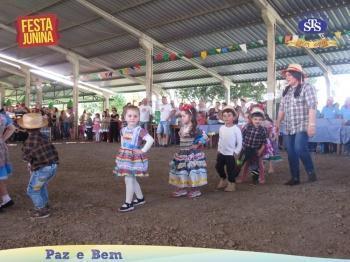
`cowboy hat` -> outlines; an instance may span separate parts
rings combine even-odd
[[[221,111],[220,110],[219,117],[222,118],[223,112],[223,111],[227,110],[225,111],[230,110],[232,112],[233,116],[237,116],[237,112],[236,111],[233,107],[228,105],[229,106],[225,106]]]
[[[48,120],[43,118],[41,114],[35,113],[26,113],[28,114],[24,114],[22,118],[20,118],[17,122],[19,126],[25,129],[36,129],[44,127],[48,125]]]
[[[282,70],[282,76],[285,77],[286,73],[287,72],[288,72],[292,71],[301,73],[304,77],[305,79],[306,75],[305,72],[303,70],[302,66],[299,64],[289,64],[287,68],[287,69]]]

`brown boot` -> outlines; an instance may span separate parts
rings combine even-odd
[[[226,187],[228,182],[227,183],[227,179],[222,179],[221,177],[219,184],[217,185],[217,189],[222,189]]]
[[[226,192],[232,192],[236,191],[236,184],[235,183],[231,183],[229,182],[227,186],[224,190]]]

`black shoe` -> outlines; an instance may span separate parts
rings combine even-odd
[[[308,178],[308,182],[313,182],[317,181],[317,178],[315,173],[313,172],[309,174]]]
[[[126,203],[126,202],[119,208],[119,212],[126,212],[133,211],[134,209],[133,203]]]
[[[298,181],[296,181],[292,179],[290,180],[289,181],[285,183],[285,185],[294,186],[294,185],[298,185],[301,183]]]
[[[253,170],[252,172],[251,170],[252,180],[253,184],[258,184],[259,182],[259,171],[255,170]]]
[[[6,208],[10,207],[14,205],[14,201],[12,199],[5,204],[1,205],[1,208]]]
[[[137,199],[133,200],[133,205],[135,206],[142,205],[146,203],[144,196],[142,199],[135,198]]]

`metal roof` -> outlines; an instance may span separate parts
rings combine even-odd
[[[261,13],[252,0],[92,0],[87,0],[91,3],[156,39],[167,46],[182,52],[191,51],[196,52],[260,40],[266,40],[266,28],[261,17]],[[138,39],[116,26],[106,21],[74,0],[3,0],[0,12],[0,22],[14,29],[17,16],[46,13],[54,13],[59,17],[60,35],[60,46],[106,66],[117,69],[131,66],[144,60],[145,53],[139,44]],[[296,30],[300,20],[312,16],[324,18],[328,21],[328,30],[333,31],[350,29],[350,0],[297,0],[293,1],[281,0],[268,0],[286,22]],[[204,60],[194,57],[193,60],[237,82],[246,81],[262,81],[266,79],[267,57],[266,47],[250,49],[246,52],[236,51],[223,54],[210,55]],[[72,74],[72,67],[63,55],[45,47],[26,49],[19,48],[16,43],[16,35],[0,28],[0,53],[15,57],[45,68],[67,75]],[[182,60],[154,63],[154,82],[164,88],[176,88],[214,84],[218,84],[218,81]],[[330,68],[334,74],[349,73],[350,50],[350,36],[345,36],[338,42],[342,47],[314,50],[317,54]],[[277,70],[284,68],[290,63],[301,63],[305,68],[307,73],[312,76],[322,75],[322,71],[303,50],[282,45],[276,45],[276,64]],[[141,85],[132,83],[129,79],[119,77],[108,81],[93,81],[95,85],[122,92],[145,89]],[[0,65],[0,81],[9,83],[22,89],[23,79],[2,70]],[[105,69],[94,64],[81,62],[81,74],[104,71]],[[285,35],[287,30],[278,24],[276,31],[276,35]],[[145,72],[143,68],[133,75],[143,77]],[[155,48],[154,55],[163,51]]]

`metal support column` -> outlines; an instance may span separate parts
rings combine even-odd
[[[104,97],[104,110],[109,109],[110,109],[110,97],[111,97],[109,94],[105,94]]]
[[[79,91],[78,87],[79,77],[79,61],[78,56],[77,56],[73,54],[69,54],[67,57],[67,60],[72,64],[73,70],[73,104],[74,124],[74,138],[77,139],[78,137],[78,121],[79,115],[78,117]]]
[[[43,84],[39,83],[36,86],[36,104],[38,109],[41,109],[42,107],[43,98],[42,85]],[[27,77],[26,80],[27,82]],[[30,89],[30,86],[29,87]]]
[[[275,41],[276,21],[276,17],[269,13],[268,9],[262,9],[262,17],[265,23],[267,30],[267,112],[272,119],[276,118],[275,117],[276,111],[274,104],[275,100],[276,82],[275,54],[276,53],[275,49]]]
[[[146,97],[151,104],[152,101],[152,95],[153,75],[153,58],[152,60],[153,54],[153,43],[143,38],[141,38],[139,42],[145,51],[146,69],[146,76],[145,83],[146,93]]]
[[[327,97],[330,97],[334,95],[333,92],[331,84],[331,79],[332,75],[329,73],[325,73],[324,75],[326,83],[326,87]]]
[[[225,102],[228,104],[226,105],[230,105],[231,100],[230,98],[230,94],[231,80],[229,79],[224,78],[226,79],[222,82],[223,87],[224,85],[225,91]]]

